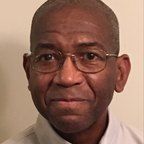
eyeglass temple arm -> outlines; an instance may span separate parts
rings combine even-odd
[[[116,54],[106,54],[107,57],[118,57],[118,55]]]

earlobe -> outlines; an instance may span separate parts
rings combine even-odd
[[[29,55],[27,53],[23,55],[23,67],[25,71],[27,78],[29,81],[30,75],[30,66]]]
[[[128,55],[125,54],[123,55],[119,57],[118,56],[117,63],[117,70],[116,81],[115,90],[116,92],[120,92],[123,91],[125,85],[127,81],[131,67],[130,60]]]

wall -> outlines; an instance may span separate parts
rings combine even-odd
[[[15,134],[24,129],[29,125],[35,122],[37,116],[37,112],[34,107],[31,98],[29,91],[27,89],[27,83],[24,71],[22,65],[22,57],[24,53],[29,51],[29,39],[30,27],[32,16],[34,12],[45,0],[13,0],[11,1],[1,0],[0,5],[0,93],[0,142]],[[104,0],[115,12],[119,18],[121,35],[121,53],[128,53],[131,58],[132,68],[130,76],[126,87],[123,93],[119,94],[115,94],[114,99],[110,107],[113,112],[118,118],[123,120],[126,123],[135,127],[141,130],[143,130],[143,86],[143,64],[143,22],[143,0],[127,0],[123,1],[119,0]]]

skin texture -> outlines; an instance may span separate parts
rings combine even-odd
[[[91,74],[87,74],[77,70],[70,58],[71,57],[67,57],[61,69],[56,72],[50,73],[45,74],[34,71],[31,67],[30,60],[29,56],[24,55],[24,67],[27,77],[29,84],[29,89],[31,93],[34,103],[39,112],[48,120],[53,127],[62,137],[71,142],[75,144],[83,143],[84,144],[94,144],[99,142],[106,129],[108,121],[107,113],[108,106],[112,99],[114,90],[118,92],[122,91],[127,80],[128,75],[130,70],[130,63],[128,55],[123,55],[117,58],[110,58],[107,60],[107,64],[104,70],[98,73]],[[58,49],[65,53],[74,53],[77,49],[81,49],[80,44],[85,44],[93,42],[99,43],[94,47],[100,48],[110,53],[112,52],[114,46],[111,38],[111,34],[112,28],[107,18],[103,13],[101,9],[97,9],[95,13],[86,10],[78,6],[68,5],[63,7],[60,11],[56,9],[51,12],[47,11],[43,12],[39,18],[38,16],[37,22],[33,25],[32,29],[33,29],[31,40],[31,45],[32,51],[36,51],[38,48],[37,46],[41,43],[46,43],[50,44],[54,46],[54,48]],[[60,99],[59,101],[55,101],[56,99]],[[68,101],[64,101],[64,99]]]

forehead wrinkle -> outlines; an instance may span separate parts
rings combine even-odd
[[[104,47],[97,39],[96,37],[92,37],[97,35],[93,32],[87,31],[73,31],[73,30],[69,32],[66,32],[66,33],[62,31],[52,30],[49,30],[41,32],[41,34],[54,34],[58,35],[57,34],[61,36],[65,39],[69,38],[67,36],[68,34],[70,38],[68,39],[71,39],[71,34],[76,34],[74,40],[75,43],[80,43],[80,45],[84,43],[92,43],[90,44],[94,43],[98,43],[97,44],[102,46],[100,47]],[[49,38],[52,39],[50,38],[54,36],[50,35],[51,36],[47,38],[49,42]],[[42,40],[45,44],[45,40],[42,39]],[[57,38],[56,42],[58,40]],[[47,39],[46,42],[47,44]]]
[[[61,36],[69,35],[74,34],[83,34],[79,37],[83,37],[87,35],[88,37],[89,36],[96,35],[96,33],[85,30],[78,30],[80,31],[73,30],[66,32],[58,30],[44,30],[46,31],[42,31],[34,34],[57,34]],[[88,35],[86,34],[90,34]]]

